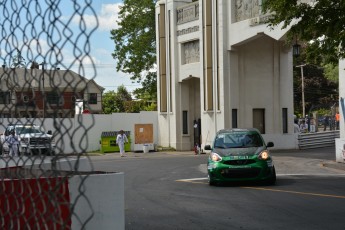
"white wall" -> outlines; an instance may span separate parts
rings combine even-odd
[[[106,174],[77,175],[70,177],[69,182],[70,203],[74,207],[72,219],[72,229],[83,229],[121,230],[125,229],[125,215],[124,192],[124,173],[108,173]]]
[[[15,123],[19,122],[24,123],[30,123],[32,122],[38,125],[42,124],[42,125],[46,131],[52,130],[57,147],[57,153],[63,153],[67,154],[72,153],[82,153],[100,150],[101,133],[104,131],[118,131],[122,129],[126,131],[130,131],[132,142],[131,149],[134,150],[134,124],[153,124],[154,143],[158,145],[158,125],[157,112],[155,111],[150,112],[144,111],[139,113],[116,113],[108,115],[100,114],[89,114],[77,115],[73,118],[60,118],[54,119],[50,118],[40,119],[32,119],[18,118],[0,119],[0,132],[3,132],[9,123]]]

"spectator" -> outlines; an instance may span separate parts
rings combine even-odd
[[[308,129],[308,126],[305,122],[305,120],[303,120],[300,126],[300,132],[302,133],[306,133]]]
[[[16,131],[12,130],[9,137],[8,136],[8,140],[7,140],[9,144],[9,155],[13,157],[17,157],[18,155],[18,148],[19,142],[18,138],[15,134],[15,132]]]
[[[316,131],[315,126],[315,120],[316,119],[312,118],[310,120],[310,132],[313,133]]]
[[[335,116],[336,124],[336,130],[339,130],[339,127],[340,115],[338,111]]]
[[[298,120],[296,118],[294,121],[294,133],[299,133],[300,132],[300,128],[298,124]]]
[[[329,124],[329,117],[327,116],[325,116],[323,120],[324,130],[325,132],[327,128],[327,127]]]

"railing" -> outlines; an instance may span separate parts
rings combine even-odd
[[[299,149],[307,149],[325,147],[334,146],[335,144],[335,138],[339,138],[340,134],[339,130],[335,130],[333,131],[329,131],[313,133],[299,134],[298,137]]]

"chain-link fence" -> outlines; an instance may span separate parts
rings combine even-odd
[[[87,134],[93,126],[92,118],[87,127],[81,119],[74,119],[80,108],[95,113],[101,113],[101,102],[96,98],[101,97],[101,92],[91,91],[98,87],[93,87],[96,71],[92,63],[90,37],[97,28],[98,22],[91,1],[25,0],[1,0],[0,5],[0,25],[1,31],[0,46],[0,108],[1,155],[0,160],[0,229],[70,229],[75,225],[82,230],[93,217],[94,213],[90,198],[86,194],[84,182],[90,173],[80,172],[80,165],[89,160],[86,154]],[[71,177],[79,176],[78,185],[74,194],[69,190],[71,186]],[[75,209],[81,201],[84,208],[88,209],[87,214],[79,217]],[[85,62],[91,63],[93,70],[91,76],[85,77]],[[73,150],[73,156],[66,155],[66,146]],[[89,21],[93,22],[91,27]],[[91,167],[87,170],[92,171]]]

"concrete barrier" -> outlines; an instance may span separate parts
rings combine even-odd
[[[1,213],[0,226],[1,229],[107,229],[125,229],[124,198],[124,174],[114,172],[84,171],[74,170],[82,168],[87,170],[90,166],[86,158],[63,159],[57,160],[52,165],[51,158],[17,158],[0,159],[0,175],[2,182],[0,186],[0,215]]]

